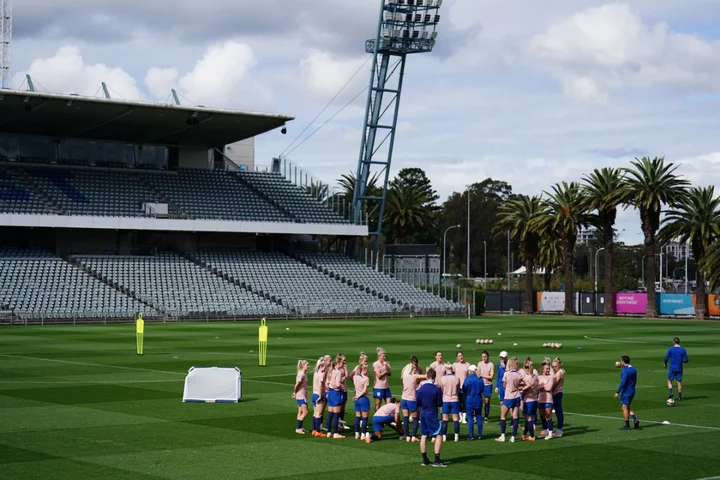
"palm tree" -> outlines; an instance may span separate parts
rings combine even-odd
[[[720,241],[716,241],[709,246],[702,260],[697,263],[698,271],[697,279],[701,276],[699,272],[702,272],[703,279],[709,283],[711,291],[720,288]],[[696,295],[697,298],[696,303],[700,296]],[[698,310],[696,306],[696,315]],[[698,283],[697,288],[701,285]]]
[[[406,240],[408,232],[419,227],[425,227],[432,223],[433,217],[433,213],[428,206],[428,202],[427,195],[422,191],[411,186],[400,186],[389,189],[387,197],[387,204],[385,210],[385,220],[392,228],[393,243],[402,243]]]
[[[544,269],[543,280],[544,284],[543,289],[548,292],[551,288],[552,272],[563,265],[563,249],[561,243],[561,238],[560,233],[556,230],[550,228],[541,230],[540,235],[539,247],[537,261],[538,265]]]
[[[560,239],[563,249],[563,265],[565,289],[565,314],[574,314],[573,301],[573,287],[575,251],[578,230],[582,227],[587,226],[590,222],[587,205],[583,192],[578,182],[563,182],[552,186],[552,192],[545,192],[548,197],[545,203],[549,214],[535,219],[535,227],[539,229],[556,229],[560,234]]]
[[[644,239],[646,262],[644,283],[651,286],[648,295],[646,316],[650,318],[657,317],[658,313],[655,296],[651,290],[655,283],[655,260],[656,234],[660,225],[660,214],[664,204],[672,205],[679,201],[684,196],[689,183],[675,174],[676,167],[671,163],[665,164],[664,157],[656,157],[651,160],[647,156],[631,162],[633,168],[622,168],[627,175],[626,184],[628,191],[628,203],[639,210]]]
[[[624,179],[624,173],[621,169],[608,168],[596,169],[590,174],[583,177],[585,184],[582,189],[586,199],[588,210],[596,210],[598,223],[602,233],[603,245],[605,249],[604,276],[604,316],[615,316],[613,269],[614,239],[614,226],[617,214],[617,207],[627,201],[628,193]]]
[[[519,240],[519,249],[520,257],[524,261],[526,270],[525,279],[525,295],[523,311],[529,314],[533,314],[533,274],[538,253],[540,237],[537,230],[533,227],[537,218],[547,215],[543,207],[543,203],[540,196],[519,195],[508,200],[498,209],[497,220],[493,228],[493,232],[496,237],[503,236],[509,231],[511,236]]]
[[[682,243],[690,242],[695,260],[699,263],[703,262],[710,246],[720,237],[720,198],[715,197],[713,186],[702,188],[693,188],[687,192],[667,214],[663,220],[663,225],[658,235],[660,241],[665,242],[677,239]],[[696,275],[696,303],[695,316],[699,319],[705,319],[707,312],[705,289],[705,278],[702,269],[698,269]]]

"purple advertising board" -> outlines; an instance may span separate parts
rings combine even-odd
[[[645,314],[647,307],[647,293],[616,293],[615,297],[616,307],[616,312],[619,314]]]

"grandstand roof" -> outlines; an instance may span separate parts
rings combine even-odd
[[[69,138],[79,138],[134,143],[176,146],[215,147],[229,144],[267,132],[282,126],[296,117],[287,115],[238,111],[185,105],[173,105],[48,93],[8,90],[0,90],[0,132],[9,133]]]

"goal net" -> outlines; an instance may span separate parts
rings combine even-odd
[[[191,367],[185,379],[183,402],[226,403],[235,403],[241,400],[242,394],[242,375],[240,370],[236,367]]]

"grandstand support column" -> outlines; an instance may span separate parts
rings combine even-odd
[[[366,41],[365,50],[373,56],[366,106],[364,123],[353,197],[352,213],[356,223],[362,223],[363,217],[368,218],[369,231],[373,244],[371,264],[378,270],[379,264],[380,238],[387,194],[406,60],[408,54],[430,52],[434,46],[437,33],[435,29],[440,18],[438,10],[442,0],[430,0],[409,4],[401,3],[396,0],[381,0],[378,24],[375,38]],[[374,177],[383,182],[381,191],[368,191],[368,185]]]

